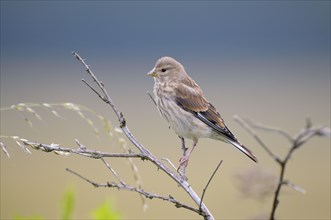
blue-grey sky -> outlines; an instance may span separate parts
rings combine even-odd
[[[82,1],[1,1],[1,58],[27,56],[61,54],[72,50],[97,51],[99,55],[103,54],[116,56],[116,54],[150,56],[158,56],[164,54],[176,54],[190,56],[201,59],[207,56],[216,56],[221,58],[228,56],[327,56],[330,49],[330,1],[324,1],[181,1],[177,2],[173,1]]]
[[[314,96],[329,98],[330,89],[330,1],[115,1],[1,1],[1,91],[3,96],[16,93],[21,95],[19,101],[27,100],[20,94],[27,94],[25,90],[33,88],[28,83],[37,84],[42,91],[44,85],[48,85],[47,90],[51,90],[50,83],[64,86],[65,81],[70,88],[69,79],[78,79],[78,68],[70,53],[73,49],[88,60],[105,82],[113,86],[122,85],[124,80],[132,87],[151,89],[152,80],[146,78],[145,73],[150,70],[158,58],[165,55],[172,56],[183,63],[190,75],[205,87],[203,83],[211,86],[206,92],[210,94],[216,92],[228,95],[228,91],[247,94],[247,90],[256,91],[257,95],[264,93],[280,96],[276,99],[304,97],[311,97],[311,102],[315,101]],[[277,97],[268,97],[272,100]]]

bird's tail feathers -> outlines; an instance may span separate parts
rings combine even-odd
[[[257,163],[257,159],[255,155],[247,148],[238,142],[237,141],[229,140],[228,139],[229,143],[230,143],[246,155],[255,162]]]

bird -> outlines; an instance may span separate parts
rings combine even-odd
[[[169,125],[182,140],[184,142],[184,138],[193,140],[193,144],[187,155],[185,155],[179,159],[180,164],[178,169],[183,165],[187,166],[190,157],[200,138],[209,138],[222,141],[231,144],[255,162],[257,162],[257,159],[253,152],[239,142],[233,133],[229,130],[220,114],[213,105],[205,98],[202,90],[196,82],[187,74],[183,65],[172,57],[164,56],[157,60],[156,65],[147,73],[154,78],[154,86],[153,90],[155,102],[158,110],[161,115],[169,124]]]

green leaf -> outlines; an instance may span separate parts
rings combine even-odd
[[[73,213],[75,202],[75,198],[73,189],[69,188],[68,188],[64,194],[63,199],[62,197],[61,208],[61,219],[65,220],[70,219],[71,219]]]
[[[120,214],[116,211],[113,208],[113,204],[108,200],[107,200],[103,203],[92,212],[92,215],[93,219],[98,220],[116,220],[120,219]]]

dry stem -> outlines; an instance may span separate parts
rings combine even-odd
[[[281,189],[283,185],[287,185],[296,190],[302,192],[306,191],[300,187],[295,185],[289,181],[284,179],[285,171],[289,160],[294,152],[298,149],[304,144],[308,142],[312,137],[317,136],[323,136],[330,137],[330,129],[325,127],[321,127],[313,128],[311,120],[309,119],[306,120],[306,125],[303,130],[296,135],[297,136],[292,137],[286,132],[281,129],[254,123],[249,120],[246,121],[235,115],[235,120],[253,136],[254,138],[267,153],[280,167],[280,172],[277,187],[275,191],[271,210],[270,219],[273,220],[275,219],[276,210],[279,204],[279,198]],[[284,159],[282,159],[274,153],[271,150],[262,140],[253,129],[254,128],[261,129],[267,131],[275,132],[285,137],[291,144],[291,145]]]

